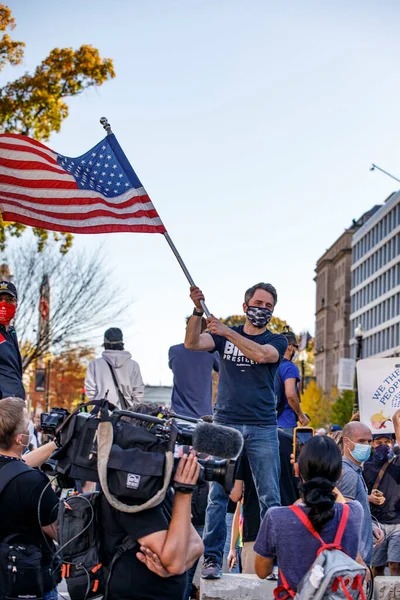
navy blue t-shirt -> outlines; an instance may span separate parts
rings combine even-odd
[[[215,344],[215,348],[220,355],[220,370],[218,390],[214,416],[217,422],[229,424],[268,425],[277,425],[274,387],[274,379],[277,368],[287,348],[287,340],[282,334],[274,334],[269,331],[256,335],[249,335],[243,332],[244,325],[230,327],[244,337],[261,345],[271,345],[279,352],[279,360],[275,363],[260,364],[247,358],[234,344],[222,336],[211,334]]]
[[[218,353],[200,352],[193,351],[185,348],[184,343],[172,346],[169,350],[169,366],[173,372],[174,377],[171,404],[172,409],[175,413],[185,416],[197,418],[212,414],[212,370],[219,371],[219,358]]]
[[[25,399],[25,392],[22,381],[22,362],[15,329],[10,326],[7,332],[3,325],[0,325],[0,397],[3,398],[13,396]]]
[[[298,367],[289,360],[284,359],[279,366],[275,379],[275,392],[278,405],[281,398],[285,403],[284,408],[278,418],[278,426],[282,428],[293,428],[297,426],[297,416],[294,410],[290,406],[287,400],[284,382],[288,379],[296,379],[296,385],[300,380],[300,375]]]

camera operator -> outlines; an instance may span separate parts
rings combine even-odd
[[[169,495],[159,506],[137,513],[128,513],[116,511],[103,496],[101,505],[103,546],[109,566],[118,549],[128,536],[135,545],[133,549],[126,552],[116,561],[110,577],[108,600],[183,600],[186,586],[186,572],[203,553],[203,545],[201,539],[191,524],[191,510],[192,492],[198,479],[200,470],[195,453],[181,457],[174,479],[176,490],[173,499]]]
[[[0,401],[0,486],[6,485],[0,493],[0,513],[2,517],[0,524],[0,542],[5,540],[9,535],[17,535],[18,543],[31,544],[41,551],[42,556],[41,561],[44,590],[44,600],[50,600],[57,597],[53,573],[52,554],[52,541],[56,536],[56,526],[58,499],[44,474],[28,466],[22,458],[22,453],[29,443],[29,417],[24,400],[17,398],[6,398]],[[39,465],[46,460],[55,446],[52,442],[47,449],[45,446],[27,455],[31,464]],[[26,571],[20,569],[15,575],[15,579],[24,578]],[[8,560],[1,555],[0,564],[4,564]],[[2,573],[0,576],[6,580],[6,573]],[[22,463],[20,467],[11,465],[16,463]]]

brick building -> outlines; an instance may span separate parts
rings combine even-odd
[[[316,313],[315,336],[315,374],[317,383],[326,393],[330,393],[333,387],[337,385],[339,358],[350,358],[350,318],[351,306],[350,302],[352,255],[352,241],[354,233],[378,210],[379,206],[375,207],[367,212],[357,221],[353,220],[352,224],[317,261],[316,270]]]

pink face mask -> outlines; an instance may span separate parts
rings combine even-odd
[[[0,302],[0,323],[4,325],[8,325],[14,317],[15,315],[16,309],[16,305],[8,302],[4,301]]]

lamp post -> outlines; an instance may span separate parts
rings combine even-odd
[[[357,343],[356,348],[356,364],[362,357],[362,350],[363,336],[364,332],[360,323],[355,329],[354,334]],[[353,413],[354,415],[359,409],[358,386],[357,372],[356,368],[355,375],[355,382],[354,386],[355,390]]]
[[[305,349],[304,349],[300,352],[299,357],[299,359],[301,363],[301,392],[303,395],[304,391],[305,373],[305,364],[308,358],[307,353]]]

